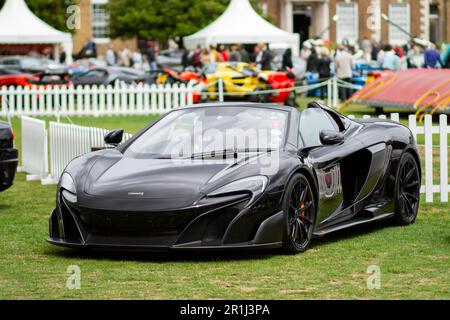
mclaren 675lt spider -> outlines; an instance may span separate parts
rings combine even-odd
[[[307,249],[312,239],[343,228],[389,218],[401,225],[414,223],[418,212],[421,175],[419,158],[413,136],[406,126],[386,120],[352,120],[319,103],[313,102],[303,111],[274,104],[241,103],[204,104],[172,110],[122,144],[123,130],[116,129],[105,136],[105,143],[111,147],[76,157],[66,168],[58,184],[56,204],[49,221],[49,243],[71,247],[122,250],[183,250],[280,248],[289,253],[301,252]]]

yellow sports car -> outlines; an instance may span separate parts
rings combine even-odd
[[[213,63],[206,66],[204,73],[206,80],[207,92],[213,93],[208,97],[211,99],[217,99],[217,94],[214,94],[219,91],[219,85],[218,80],[222,78],[223,84],[223,89],[227,96],[241,98],[248,98],[251,100],[261,102],[272,102],[285,103],[290,96],[295,82],[295,76],[292,72],[264,71],[260,70],[254,66],[247,63],[238,62],[240,63]],[[267,90],[278,90],[280,91],[268,93],[259,92]]]

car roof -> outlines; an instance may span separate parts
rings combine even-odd
[[[131,68],[114,66],[106,66],[104,67],[96,67],[88,70],[86,73],[88,72],[101,71],[106,72],[110,74],[117,75],[125,75],[140,76],[144,76],[145,74],[146,73],[140,70]]]
[[[247,107],[266,108],[286,111],[291,112],[299,112],[299,110],[295,108],[289,106],[281,105],[274,103],[255,103],[242,101],[240,102],[222,102],[202,103],[196,104],[184,107],[183,109],[191,109],[205,107]]]
[[[51,60],[47,58],[42,56],[33,56],[27,55],[23,56],[17,55],[13,55],[15,56],[4,56],[0,58],[0,60],[12,60],[10,59],[21,60],[31,59],[38,60]]]

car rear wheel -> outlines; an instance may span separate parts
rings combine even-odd
[[[250,96],[250,101],[252,102],[261,103],[265,103],[269,102],[269,95],[266,93],[259,93],[264,91],[264,89],[260,87],[259,87],[254,90],[254,91]]]
[[[398,166],[396,179],[395,198],[395,220],[401,225],[407,225],[413,223],[417,216],[419,206],[420,186],[420,182],[419,169],[417,163],[414,158],[410,153],[405,153],[401,158]]]
[[[285,228],[283,238],[283,247],[284,251],[290,254],[294,254],[300,252],[304,252],[310,244],[316,217],[316,208],[312,189],[308,180],[303,174],[298,173],[292,178],[287,187],[283,201],[283,209],[285,217]]]
[[[285,103],[286,103],[286,105],[296,108],[299,108],[299,105],[296,100],[296,96],[295,92],[291,92]]]

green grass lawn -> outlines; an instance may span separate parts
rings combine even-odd
[[[133,299],[137,298],[156,299],[202,299],[311,299],[315,298],[336,299],[450,299],[450,217],[447,204],[435,205],[421,203],[420,213],[415,224],[407,227],[397,227],[386,221],[342,231],[314,241],[313,245],[306,253],[293,256],[283,255],[276,251],[227,254],[126,254],[91,252],[85,253],[46,244],[49,214],[54,205],[55,186],[43,186],[36,182],[25,182],[25,174],[18,174],[14,187],[0,194],[0,299],[59,299],[63,298],[112,299]],[[70,290],[66,288],[67,275],[66,271],[69,265],[78,265],[81,270],[81,290]],[[381,269],[381,289],[367,290],[368,265],[378,265]]]
[[[137,298],[156,299],[201,299],[312,299],[316,298],[337,299],[450,299],[450,215],[449,204],[426,204],[422,201],[419,215],[415,224],[407,227],[396,227],[389,220],[346,230],[315,240],[312,247],[306,253],[293,256],[283,255],[275,251],[246,253],[220,254],[213,253],[203,254],[125,254],[77,251],[53,246],[45,242],[48,232],[48,217],[55,203],[55,186],[43,186],[38,182],[26,182],[24,174],[17,174],[14,186],[0,195],[0,299],[62,299],[66,298],[109,299],[133,299]],[[133,134],[153,120],[154,116],[129,116],[125,117],[71,117],[73,123],[111,129],[120,127]],[[78,265],[81,270],[81,290],[66,289],[67,268],[71,265]],[[365,272],[370,265],[378,265],[381,269],[381,289],[369,290],[365,284],[369,275]],[[16,135],[16,143],[20,148],[20,119],[12,119]],[[354,107],[346,113],[357,114],[369,114],[371,110]],[[306,99],[301,99],[301,106],[305,107]],[[402,123],[407,118],[402,114]]]

